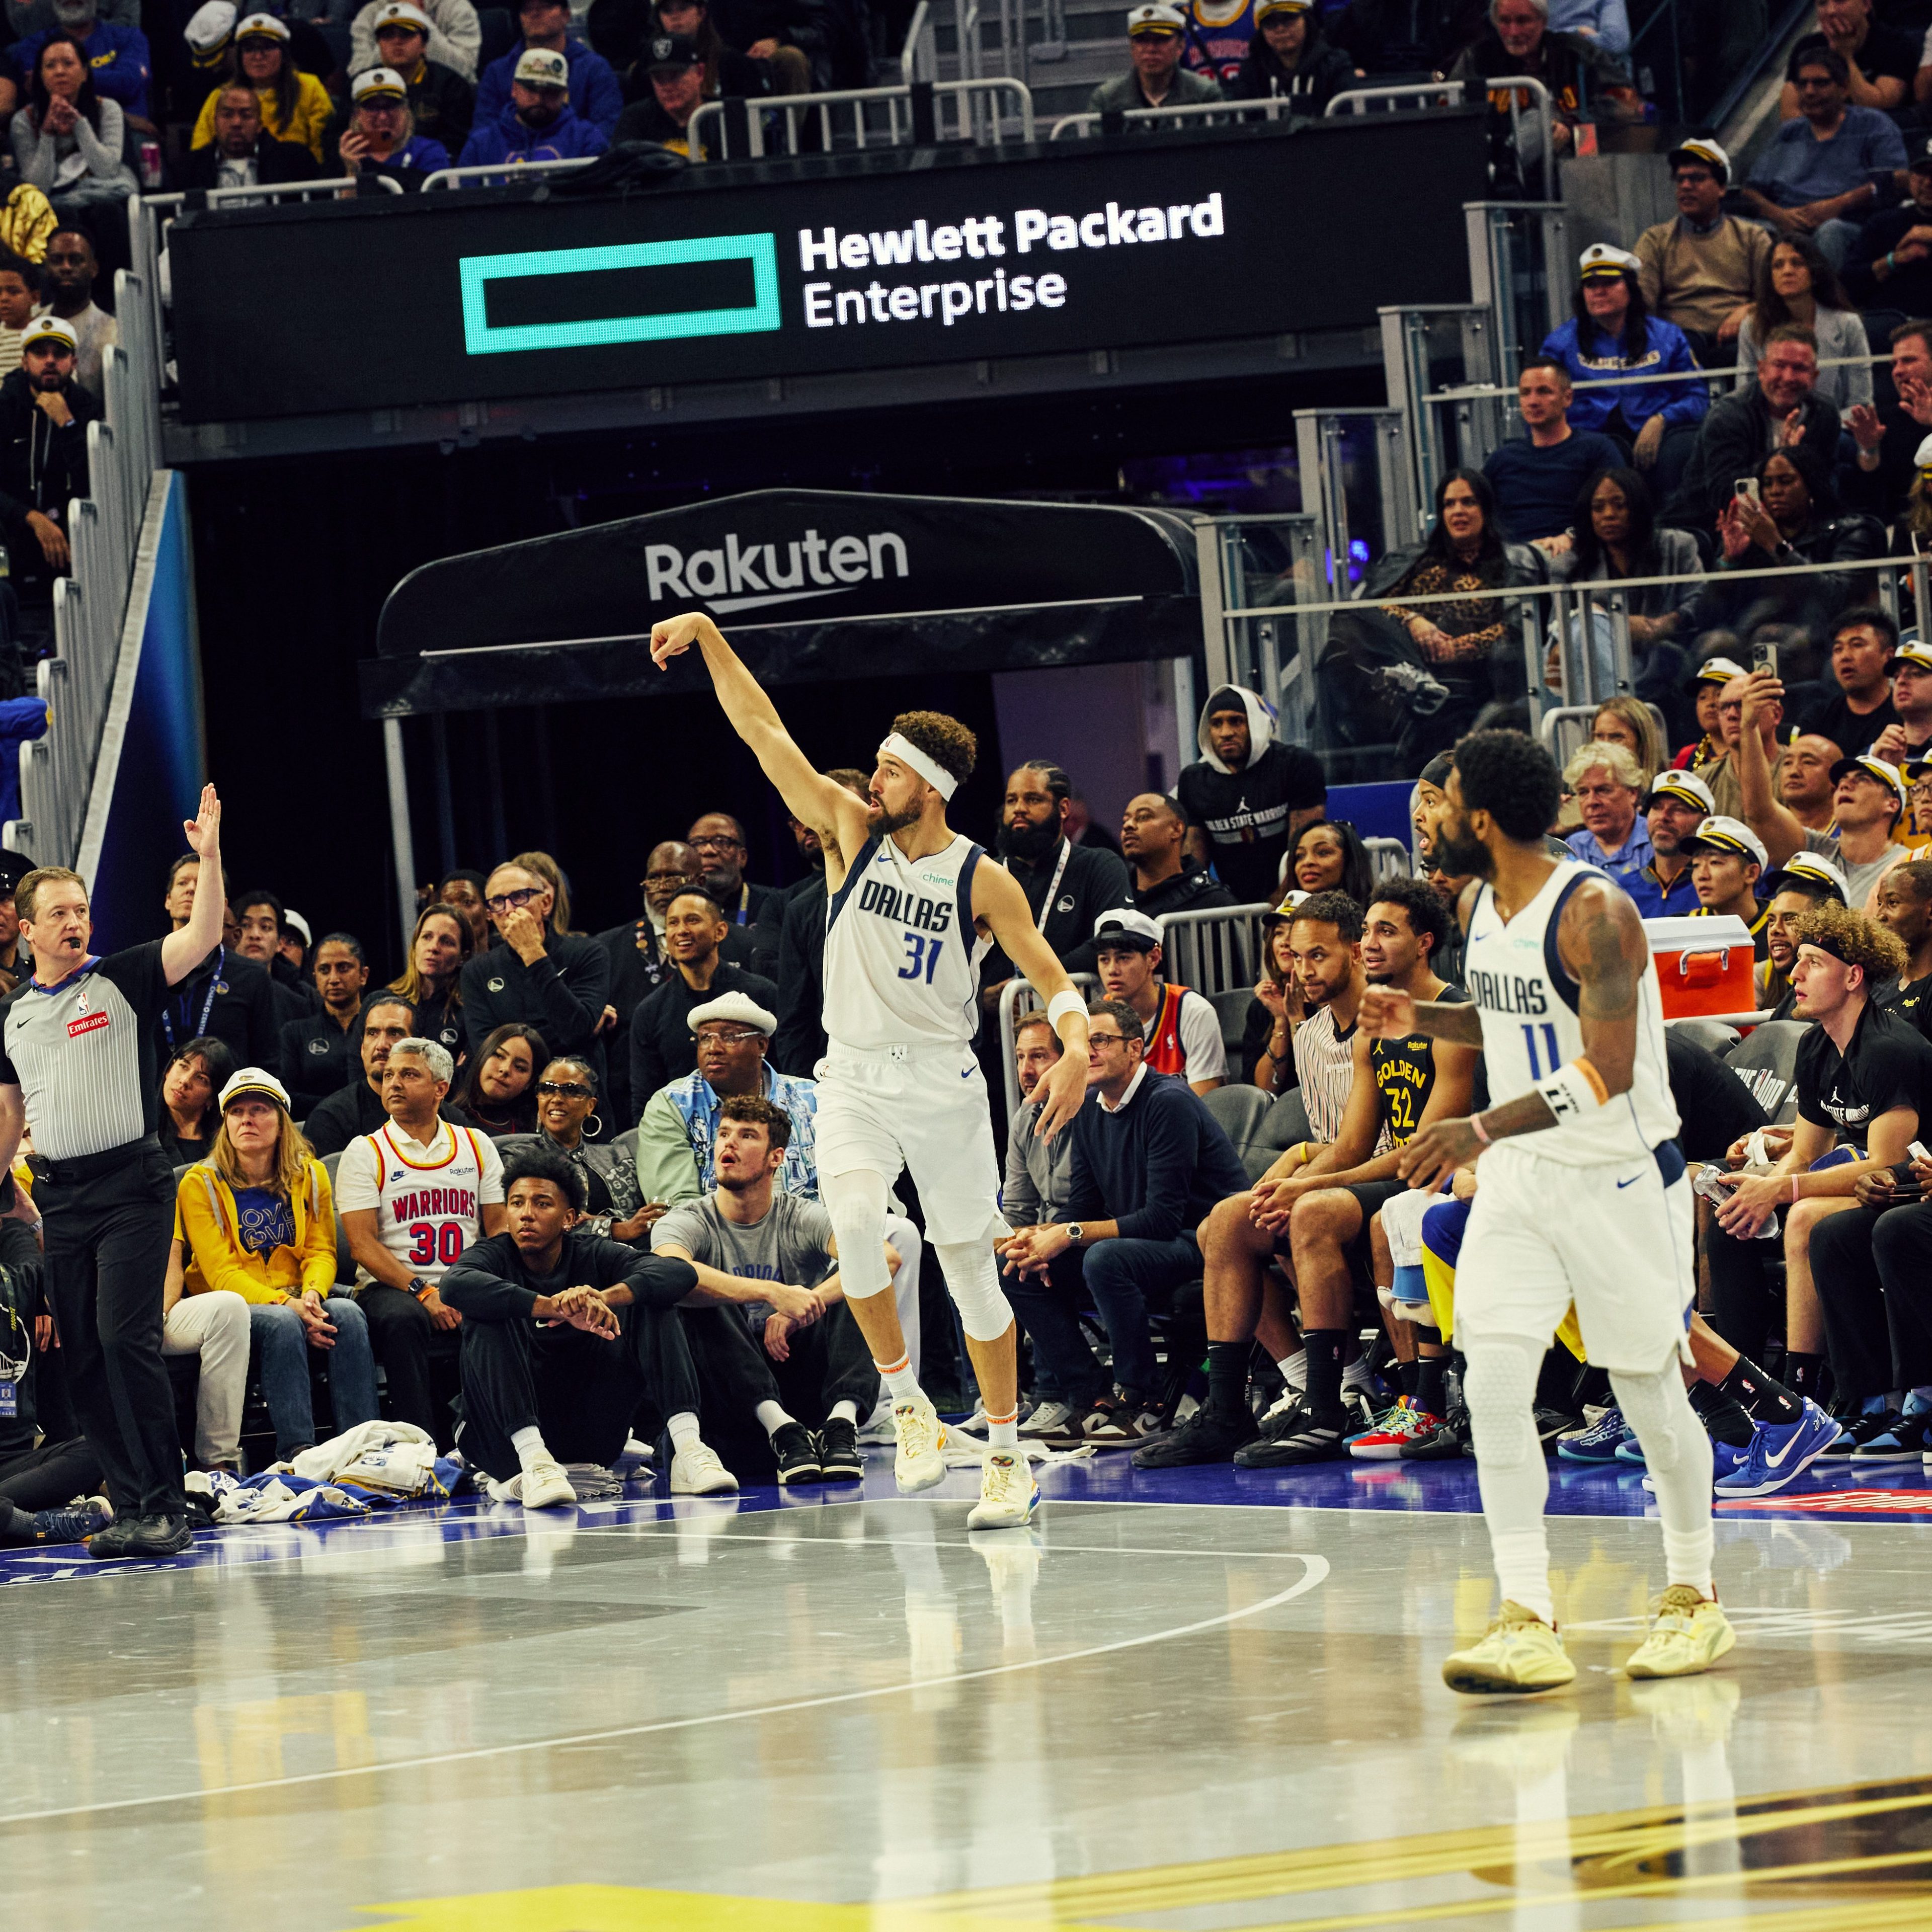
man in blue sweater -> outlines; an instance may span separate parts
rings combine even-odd
[[[508,105],[520,56],[531,50],[547,50],[560,56],[567,66],[569,107],[578,119],[593,125],[609,140],[623,104],[620,85],[611,65],[584,43],[568,35],[572,12],[566,0],[522,0],[517,10],[522,43],[484,69],[478,81],[473,124],[481,128],[500,121]]]
[[[1088,1100],[1074,1118],[1065,1220],[1019,1230],[1003,1252],[1006,1289],[1030,1333],[1046,1326],[1058,1359],[1084,1346],[1071,1303],[1046,1289],[1044,1277],[1052,1260],[1075,1246],[1083,1249],[1084,1286],[1096,1305],[1112,1343],[1117,1387],[1069,1428],[1078,1440],[1105,1446],[1131,1447],[1161,1424],[1153,1402],[1157,1370],[1148,1317],[1148,1304],[1170,1305],[1174,1292],[1202,1272],[1195,1229],[1218,1202],[1250,1185],[1241,1162],[1216,1120],[1184,1079],[1153,1072],[1144,1063],[1145,1036],[1142,1018],[1126,1001],[1099,1000],[1090,1006]]]
[[[1483,470],[1494,492],[1505,536],[1511,541],[1528,544],[1570,530],[1579,498],[1590,478],[1603,469],[1626,466],[1626,459],[1618,446],[1599,431],[1573,430],[1567,418],[1574,393],[1568,366],[1555,357],[1539,356],[1523,365],[1519,376],[1519,412],[1527,436],[1501,444],[1486,460]]]

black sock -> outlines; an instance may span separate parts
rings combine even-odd
[[[1250,1342],[1210,1342],[1208,1346],[1208,1408],[1219,1416],[1236,1416],[1245,1406],[1248,1378],[1248,1364],[1252,1348]]]
[[[1340,1409],[1343,1354],[1351,1336],[1348,1330],[1306,1329],[1303,1333],[1307,1359],[1306,1406],[1318,1414],[1330,1415]]]
[[[1808,1371],[1814,1390],[1820,1358],[1792,1354],[1786,1359],[1792,1380],[1790,1388],[1779,1384],[1750,1360],[1740,1356],[1719,1387],[1755,1420],[1772,1424],[1789,1424],[1801,1420],[1803,1413],[1802,1397],[1812,1390],[1798,1381],[1801,1364]]]
[[[1420,1364],[1416,1360],[1398,1363],[1398,1378],[1402,1394],[1413,1402],[1416,1396]]]
[[[1741,1448],[1749,1443],[1753,1432],[1752,1418],[1730,1393],[1723,1388],[1701,1381],[1691,1383],[1687,1392],[1691,1406],[1714,1441]]]
[[[29,1544],[34,1539],[30,1514],[21,1510],[8,1498],[0,1497],[0,1545]]]
[[[1816,1398],[1820,1387],[1825,1358],[1821,1355],[1788,1350],[1785,1358],[1786,1377],[1782,1389],[1794,1396]],[[1742,1356],[1732,1372],[1732,1377],[1747,1366]],[[1768,1382],[1760,1370],[1756,1376]],[[1731,1377],[1726,1378],[1727,1386]]]
[[[1444,1413],[1446,1399],[1446,1375],[1448,1364],[1446,1355],[1420,1358],[1414,1396],[1415,1406],[1424,1412],[1439,1417]]]

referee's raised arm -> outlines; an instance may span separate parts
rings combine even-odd
[[[185,924],[161,940],[160,960],[166,983],[172,987],[189,976],[222,941],[224,926],[224,895],[219,890],[197,893]],[[187,843],[204,867],[200,876],[220,882],[221,877],[219,850],[220,806],[214,786],[204,785],[196,820],[182,822]],[[0,1104],[0,1131],[5,1124],[4,1104]]]

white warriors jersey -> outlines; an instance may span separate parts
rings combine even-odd
[[[979,965],[990,944],[974,932],[971,898],[973,874],[984,850],[962,835],[936,854],[911,860],[889,836],[869,838],[837,893],[829,901],[824,962],[824,1027],[831,1043],[868,1053],[898,1046],[969,1046],[977,1034]]]
[[[448,1136],[447,1151],[433,1148],[427,1161],[404,1154],[405,1139],[388,1124],[365,1139],[377,1160],[378,1236],[385,1248],[426,1280],[434,1281],[483,1234],[479,1205],[489,1166],[501,1163],[474,1130],[442,1123],[440,1132]]]
[[[1615,882],[1595,866],[1559,863],[1534,898],[1505,923],[1488,884],[1480,886],[1469,925],[1462,979],[1482,1019],[1484,1060],[1492,1106],[1528,1092],[1585,1052],[1578,1010],[1580,988],[1560,958],[1557,939],[1559,915],[1571,892],[1587,878]],[[1598,1109],[1502,1143],[1551,1160],[1578,1166],[1624,1163],[1674,1138],[1680,1125],[1669,1083],[1660,996],[1654,962],[1646,960],[1639,988],[1635,1060],[1632,1088]]]

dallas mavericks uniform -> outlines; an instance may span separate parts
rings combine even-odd
[[[991,943],[974,931],[971,883],[983,848],[958,834],[941,851],[914,860],[887,836],[869,838],[828,907],[824,974],[826,1057],[820,1064],[815,1148],[820,1179],[863,1169],[882,1173],[889,1186],[904,1165],[917,1187],[931,1243],[974,1243],[1004,1232],[997,1205],[1000,1178],[985,1081],[972,1046],[977,1031],[979,966]]]
[[[1675,1137],[1680,1123],[1670,1090],[1660,998],[1654,964],[1646,962],[1640,984],[1633,1086],[1602,1107],[1540,1132],[1504,1138],[1485,1151],[1456,1276],[1455,1318],[1459,1341],[1480,1333],[1548,1337],[1573,1300],[1590,1361],[1607,1370],[1654,1374],[1684,1344],[1686,1315],[1694,1292],[1693,1199]],[[1558,956],[1558,920],[1570,893],[1587,878],[1616,883],[1597,867],[1560,863],[1533,899],[1505,922],[1486,884],[1480,889],[1469,926],[1463,980],[1480,1016],[1491,1106],[1526,1094],[1584,1052],[1577,985]]]

